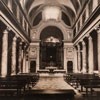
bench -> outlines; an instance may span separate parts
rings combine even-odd
[[[100,78],[98,77],[94,77],[90,79],[85,79],[80,81],[83,81],[80,83],[82,87],[86,88],[86,92],[87,96],[89,91],[87,90],[90,89],[90,93],[92,94],[93,93],[93,89],[96,88],[100,88]]]
[[[26,79],[27,77],[27,85],[32,85],[32,87],[38,82],[39,78],[39,74],[37,73],[21,73],[17,75],[17,76],[21,78],[25,78]]]
[[[64,76],[64,80],[71,85],[75,84],[77,88],[79,85],[79,80],[82,74],[80,73],[68,73],[70,74],[65,74]]]
[[[4,78],[0,78],[0,92],[6,94],[7,93],[12,94],[12,92],[16,92],[18,96],[19,95],[21,94],[21,90],[25,91],[23,90],[25,90],[25,86],[26,84],[25,80],[20,80],[10,77],[6,77]]]
[[[73,85],[72,84],[76,85],[77,89],[78,88],[80,84],[81,86],[81,91],[83,91],[83,88],[84,84],[88,83],[90,79],[96,78],[95,74],[89,74],[85,73],[87,74],[79,73],[70,73],[65,75],[64,74],[64,78],[69,84]]]

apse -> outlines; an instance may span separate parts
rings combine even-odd
[[[62,31],[58,28],[54,26],[49,26],[45,28],[44,28],[41,33],[40,36],[41,43],[40,44],[40,69],[46,69],[46,67],[50,66],[55,67],[57,67],[55,68],[59,70],[63,69],[63,44],[62,39],[63,41],[63,35]]]

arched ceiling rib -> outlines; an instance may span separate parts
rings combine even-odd
[[[45,0],[36,0],[30,5],[30,9],[28,11],[28,15],[30,13],[32,9],[35,9],[33,8],[39,5],[45,4]]]
[[[66,6],[64,6],[66,9],[67,14],[68,12],[69,19],[70,17],[72,22],[73,21],[75,20],[75,16],[76,16],[74,12],[72,11],[74,10],[70,10],[72,9]]]
[[[80,7],[80,4],[78,0],[71,0],[72,3],[76,11],[77,13]]]
[[[32,17],[37,10],[41,5],[37,5],[39,6],[34,7],[34,10],[33,8],[29,14],[30,17]]]
[[[73,5],[70,0],[58,0],[61,5],[64,5],[72,9],[75,14],[76,14],[76,11]]]
[[[28,9],[29,11],[31,4],[35,1],[33,0],[26,0],[25,5],[26,9],[27,7],[27,11],[28,13]]]
[[[90,0],[79,0],[81,5],[83,6],[85,3],[89,1]]]

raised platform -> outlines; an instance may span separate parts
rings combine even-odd
[[[36,72],[41,73],[50,73],[54,74],[59,73],[66,73],[66,71],[61,69],[62,70],[58,69],[52,69],[54,70],[50,69],[41,69]],[[51,72],[51,70],[52,70],[52,71]]]

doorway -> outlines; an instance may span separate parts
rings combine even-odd
[[[73,62],[72,61],[68,61],[67,64],[67,72],[69,73],[73,73]]]
[[[30,64],[30,71],[31,73],[35,73],[36,71],[36,61],[31,61]]]

